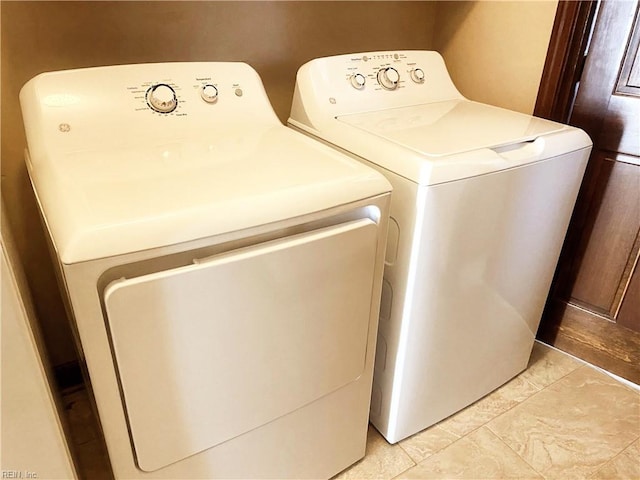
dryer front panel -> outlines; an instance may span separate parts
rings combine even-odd
[[[104,291],[104,303],[129,429],[138,467],[145,471],[153,471],[248,432],[316,400],[354,381],[362,374],[365,364],[377,243],[378,225],[368,219],[362,219],[236,250],[196,261],[191,265],[111,283]]]

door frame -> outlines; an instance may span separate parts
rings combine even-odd
[[[637,365],[640,360],[640,333],[631,330],[623,331],[605,318],[564,301],[556,296],[557,282],[565,273],[559,263],[536,338],[630,381],[640,384],[640,370]],[[601,2],[597,0],[575,1],[559,0],[535,108],[534,115],[565,123],[569,122],[590,43]],[[587,190],[593,188],[588,179],[595,176],[589,171],[595,167],[590,161],[580,195],[591,196]],[[562,253],[577,247],[575,235],[569,229]],[[593,339],[607,338],[608,349],[595,348]],[[586,214],[577,209],[572,216]]]
[[[576,92],[576,86],[581,76],[591,33],[594,25],[598,4],[598,0],[573,1],[559,0],[556,14],[534,111],[534,115],[552,120],[566,123],[570,117]]]

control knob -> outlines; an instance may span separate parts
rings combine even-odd
[[[200,93],[201,97],[205,102],[210,103],[215,103],[218,98],[218,89],[214,85],[210,84],[206,84],[202,86]]]
[[[147,103],[154,111],[162,113],[169,113],[176,109],[178,101],[174,89],[170,86],[166,84],[156,84],[149,88],[146,95]]]
[[[416,83],[424,83],[425,79],[425,75],[423,70],[419,68],[414,69],[410,71],[410,76],[412,80]]]
[[[364,88],[366,81],[366,80],[365,76],[360,73],[355,73],[351,75],[350,80],[351,85],[355,88],[360,90],[360,89]]]
[[[386,67],[379,70],[377,76],[378,83],[384,88],[388,90],[393,90],[397,89],[400,77],[396,69],[390,67]]]

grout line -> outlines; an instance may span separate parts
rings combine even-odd
[[[403,447],[401,443],[402,441],[397,444],[414,463],[414,467],[415,466],[427,459],[437,454],[455,443],[464,437],[453,433],[446,430],[440,427],[438,428],[443,431],[450,435],[457,437],[452,442],[444,446],[433,452],[426,457],[419,461],[416,461],[407,450]],[[439,425],[435,424],[413,435],[415,436],[419,435],[424,432],[428,429],[436,427]],[[441,420],[443,421],[447,419]]]
[[[621,383],[631,389],[639,393],[640,393],[640,385],[636,384],[631,381],[613,374],[613,373],[591,364],[586,364],[589,366],[611,377],[615,380]]]
[[[589,478],[591,478],[607,465],[611,463],[616,459],[625,454],[625,453],[634,443],[640,439],[640,435],[639,437],[633,440],[627,445],[619,452],[617,454],[601,465],[595,470],[592,473]]]
[[[489,432],[497,438],[499,442],[500,442],[510,450],[527,465],[537,474],[543,479],[547,478],[544,473],[539,471],[532,465],[521,455],[517,451],[504,441],[502,437],[498,433],[494,432],[488,425],[486,427]]]
[[[498,434],[491,429],[489,425],[503,415],[527,402],[551,386],[555,384],[569,375],[584,367],[590,365],[586,362],[576,358],[580,364],[574,369],[543,387],[539,387],[525,379],[521,379],[531,385],[536,391],[522,400],[509,407],[492,418],[474,428],[462,436],[458,437],[455,441],[417,463],[422,463],[423,461],[440,452],[480,429],[486,427],[492,434],[496,436],[520,458],[538,474],[542,477],[547,478],[540,472],[531,465],[508,445],[502,439]],[[571,357],[573,356],[537,340],[537,342],[546,347],[548,347],[561,353]],[[483,398],[487,397],[492,393],[503,387],[503,385]],[[518,375],[509,381],[512,381],[520,375]],[[444,429],[449,433],[454,433]],[[465,408],[471,408],[472,405]],[[483,400],[481,399],[474,403]]]
[[[583,364],[583,366],[588,366],[609,376],[615,380],[625,385],[633,390],[640,392],[640,385],[636,384],[633,382],[624,378],[617,376],[617,375],[602,368],[592,364],[582,359],[562,350],[561,350],[554,346],[548,344],[536,339],[535,341],[551,349],[566,355]]]

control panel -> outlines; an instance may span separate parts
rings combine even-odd
[[[137,105],[135,109],[139,111],[148,111],[160,114],[175,114],[175,116],[183,116],[188,114],[188,109],[184,107],[191,101],[199,101],[205,104],[213,105],[217,103],[219,98],[221,85],[214,77],[208,76],[196,77],[184,83],[170,78],[164,78],[158,82],[144,82],[139,85],[126,87],[134,95]],[[242,97],[244,92],[242,86],[239,82],[233,82],[231,93],[237,97]]]
[[[170,114],[175,112],[178,115],[186,115],[187,113],[183,107],[185,99],[188,103],[189,97],[184,95],[184,89],[182,85],[170,80],[164,80],[158,83],[145,82],[138,86],[126,88],[134,95],[134,99],[139,100],[139,104],[136,110],[141,111],[150,111],[162,114]],[[206,79],[200,79],[196,78],[186,91],[191,90],[195,92],[201,101],[207,104],[216,104],[219,95],[218,84],[207,77]],[[235,88],[241,91],[240,86],[236,84]]]
[[[200,139],[224,130],[228,125],[242,123],[250,130],[252,124],[280,125],[268,99],[258,73],[247,64],[239,62],[177,62],[169,63],[126,65],[90,68],[44,73],[35,77],[26,84],[21,95],[23,113],[29,121],[43,124],[31,130],[45,133],[43,140],[50,151],[75,151],[85,148],[113,147],[114,142],[123,147],[143,142],[160,143],[171,137],[186,140]]]
[[[406,86],[407,82],[418,85],[425,84],[426,77],[425,72],[419,63],[411,58],[405,53],[388,53],[386,54],[365,54],[352,57],[351,64],[347,68],[345,75],[351,86],[357,90],[363,90],[365,87],[389,91],[393,91]]]
[[[442,57],[436,51],[389,51],[348,54],[314,59],[302,66],[298,71],[291,115],[291,120],[302,119],[316,123],[323,118],[330,119],[338,116],[370,111],[463,98],[454,85],[448,73]]]

